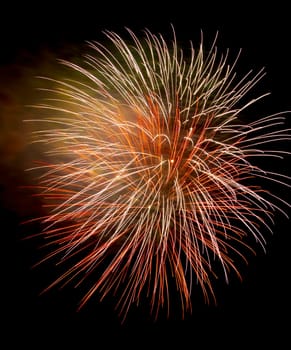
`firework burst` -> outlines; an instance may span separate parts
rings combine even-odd
[[[97,42],[89,43],[93,54],[86,55],[84,66],[62,61],[79,79],[52,81],[55,87],[46,93],[53,94],[48,103],[37,107],[45,110],[49,116],[36,121],[47,126],[35,133],[37,141],[49,147],[50,162],[42,163],[36,168],[43,172],[39,179],[39,187],[49,212],[42,220],[46,227],[42,233],[54,247],[45,260],[60,255],[60,261],[73,260],[72,266],[48,287],[74,280],[77,284],[88,278],[91,286],[81,302],[82,307],[98,290],[102,298],[110,292],[120,291],[117,304],[122,315],[126,315],[131,304],[138,303],[144,290],[157,314],[161,305],[169,309],[170,284],[174,281],[180,297],[182,313],[191,310],[191,292],[193,282],[201,287],[206,302],[215,297],[211,281],[216,275],[217,261],[226,282],[231,270],[240,276],[233,257],[238,256],[244,259],[245,236],[252,236],[264,249],[265,241],[260,229],[262,225],[271,231],[272,213],[277,209],[284,213],[280,204],[288,204],[257,184],[249,185],[252,178],[267,180],[288,186],[286,176],[259,168],[251,161],[257,157],[282,158],[284,151],[266,149],[266,145],[290,139],[289,131],[283,128],[284,120],[283,113],[268,116],[243,124],[240,119],[243,110],[266,95],[245,102],[245,96],[264,75],[263,69],[256,74],[250,72],[237,81],[234,69],[237,59],[228,66],[228,55],[218,56],[215,44],[206,55],[202,43],[196,51],[192,44],[187,55],[178,49],[175,35],[170,43],[146,30],[143,40],[139,40],[129,29],[130,45],[114,32],[105,32],[111,44],[108,48]],[[92,277],[97,268],[98,278]]]

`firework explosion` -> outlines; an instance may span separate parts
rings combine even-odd
[[[257,157],[282,158],[285,151],[264,149],[266,145],[290,139],[289,130],[281,128],[284,123],[283,113],[262,117],[245,125],[240,120],[241,111],[266,95],[244,102],[245,96],[264,75],[263,69],[253,76],[250,72],[238,81],[234,72],[237,59],[228,66],[228,54],[218,57],[215,45],[205,54],[202,42],[196,51],[192,44],[187,55],[178,49],[175,35],[170,43],[146,30],[141,41],[129,29],[130,45],[114,32],[105,33],[111,44],[107,47],[97,42],[88,43],[94,53],[86,57],[83,65],[62,61],[72,72],[82,78],[52,82],[56,87],[46,92],[52,95],[47,104],[36,106],[46,111],[46,117],[37,119],[46,126],[35,133],[36,141],[49,147],[50,162],[42,162],[36,168],[42,171],[39,187],[49,212],[42,220],[46,227],[42,233],[54,248],[44,260],[59,256],[61,261],[73,260],[71,267],[47,288],[74,280],[78,284],[89,278],[91,286],[80,304],[80,308],[98,291],[102,298],[109,293],[119,292],[117,303],[120,313],[125,317],[131,305],[139,302],[144,291],[157,315],[160,307],[165,306],[169,310],[170,283],[176,285],[181,303],[182,314],[191,310],[191,292],[193,283],[201,286],[206,303],[215,298],[211,280],[218,277],[214,267],[218,268],[226,281],[231,271],[240,274],[234,262],[235,255],[244,259],[245,237],[250,236],[264,248],[265,241],[260,229],[262,225],[271,231],[270,225],[275,209],[285,213],[281,208],[283,200],[257,185],[249,185],[247,180],[253,178],[271,181],[288,186],[286,176],[262,169],[250,162]],[[97,268],[98,278],[92,277]]]

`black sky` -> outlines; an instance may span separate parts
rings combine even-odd
[[[207,349],[213,346],[253,343],[259,350],[271,342],[276,342],[276,349],[281,349],[283,343],[290,344],[288,337],[290,306],[290,288],[288,284],[290,273],[290,222],[278,214],[273,236],[268,235],[267,254],[259,251],[257,257],[250,257],[249,265],[242,267],[244,280],[242,284],[235,279],[227,286],[218,284],[218,306],[206,306],[200,301],[194,302],[194,311],[181,322],[178,316],[153,322],[148,319],[145,307],[133,312],[125,324],[120,325],[110,300],[102,305],[92,302],[77,314],[76,307],[80,292],[68,288],[39,296],[40,290],[45,286],[47,277],[54,277],[49,267],[31,271],[30,265],[35,261],[35,246],[20,239],[26,230],[18,225],[30,211],[21,211],[19,207],[38,205],[26,198],[25,193],[18,190],[18,186],[21,181],[21,166],[9,165],[9,158],[2,163],[1,177],[2,233],[5,238],[2,253],[5,258],[2,268],[7,276],[1,284],[7,295],[3,300],[5,312],[2,317],[11,334],[9,341],[19,340],[25,344],[43,349],[45,344],[73,344],[80,340],[83,345],[80,349],[100,349],[103,342],[140,347],[145,344],[170,344],[176,339],[179,349],[187,345],[189,349]],[[0,24],[1,56],[1,92],[4,84],[13,91],[14,82],[21,69],[21,59],[32,60],[46,50],[64,54],[66,47],[77,47],[87,40],[99,40],[103,38],[102,30],[111,30],[123,33],[126,26],[138,33],[145,28],[171,38],[171,23],[175,27],[177,38],[182,42],[199,40],[202,29],[206,40],[212,40],[219,30],[218,46],[235,50],[242,49],[241,71],[265,67],[267,75],[262,88],[272,93],[264,105],[259,107],[263,113],[291,110],[291,63],[290,42],[291,32],[287,6],[274,1],[272,6],[265,3],[257,8],[252,4],[233,2],[229,5],[180,1],[166,3],[139,1],[130,5],[123,2],[84,2],[77,3],[39,3],[32,6],[12,4],[2,7],[2,20]],[[284,174],[290,174],[290,158],[282,163]],[[0,103],[5,104],[10,97],[2,94]],[[8,123],[2,114],[1,119],[3,130]],[[1,151],[4,155],[6,145],[2,138]],[[10,67],[17,62],[17,73]],[[17,135],[8,142],[17,140]],[[22,164],[20,158],[17,164]],[[290,120],[286,123],[291,126]]]

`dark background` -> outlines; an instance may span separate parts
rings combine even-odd
[[[258,249],[256,257],[249,256],[249,266],[242,265],[243,283],[234,278],[229,285],[217,282],[216,289],[218,306],[208,306],[193,296],[193,312],[182,321],[175,312],[168,321],[163,315],[155,322],[148,318],[146,304],[130,313],[127,321],[121,325],[113,308],[113,300],[108,300],[101,304],[93,300],[79,312],[75,312],[81,291],[68,287],[60,291],[54,290],[40,296],[39,293],[54,276],[53,266],[30,269],[39,256],[34,243],[22,240],[28,229],[19,223],[40,211],[37,200],[29,198],[30,191],[18,188],[24,183],[28,185],[29,179],[22,173],[28,157],[25,151],[25,144],[18,118],[22,118],[20,104],[25,101],[27,92],[21,85],[30,86],[27,82],[28,76],[34,73],[32,66],[43,60],[43,52],[49,52],[64,55],[77,49],[86,40],[103,40],[101,31],[106,29],[124,33],[124,27],[128,27],[137,33],[146,28],[170,38],[172,24],[181,43],[200,41],[200,29],[204,32],[205,42],[213,40],[215,33],[219,31],[218,46],[222,49],[229,48],[236,52],[240,48],[244,49],[238,66],[246,73],[250,68],[266,68],[267,76],[260,85],[263,92],[270,90],[273,94],[257,107],[258,113],[269,114],[280,111],[291,109],[290,89],[291,67],[289,9],[277,1],[272,6],[265,3],[255,8],[253,3],[233,2],[229,5],[180,1],[171,3],[149,2],[117,3],[108,1],[83,3],[39,3],[32,6],[11,4],[2,7],[0,28],[1,50],[1,135],[1,180],[2,238],[3,272],[2,291],[6,292],[2,301],[4,310],[2,314],[4,329],[10,343],[21,342],[21,346],[27,345],[41,349],[50,346],[68,348],[80,341],[80,349],[99,348],[113,344],[129,347],[164,345],[163,348],[177,340],[178,348],[207,349],[211,346],[229,346],[234,349],[242,345],[259,348],[274,342],[276,349],[287,348],[290,344],[288,333],[290,329],[290,289],[289,284],[290,222],[281,215],[276,215],[273,236],[267,233],[267,254]],[[280,171],[290,175],[290,157],[282,162]],[[38,232],[39,226],[31,224],[30,229],[32,234]],[[287,200],[291,194],[282,190],[280,194]]]

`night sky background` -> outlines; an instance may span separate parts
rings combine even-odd
[[[129,5],[123,2],[105,1],[99,2],[59,3],[40,3],[33,5],[1,5],[0,38],[0,188],[2,236],[2,291],[5,295],[2,299],[2,342],[8,335],[9,348],[18,341],[25,347],[42,349],[46,346],[66,349],[75,344],[81,344],[78,349],[98,349],[114,345],[139,348],[143,346],[165,348],[177,341],[176,348],[201,349],[224,346],[235,349],[239,344],[259,349],[273,341],[276,349],[288,348],[290,329],[290,233],[291,223],[278,212],[275,217],[274,235],[266,232],[267,246],[266,254],[257,247],[257,256],[249,256],[249,265],[240,265],[243,283],[234,277],[227,286],[222,280],[215,283],[218,305],[204,306],[199,289],[197,296],[193,295],[193,312],[182,321],[179,313],[175,313],[175,304],[170,320],[162,314],[160,319],[154,322],[148,315],[146,302],[138,309],[133,309],[125,323],[121,324],[114,310],[114,300],[108,298],[103,304],[93,299],[80,311],[76,312],[77,305],[84,288],[76,289],[71,285],[62,290],[54,289],[43,295],[38,294],[58,273],[51,264],[32,269],[32,265],[42,256],[37,247],[37,241],[23,240],[28,234],[36,234],[40,227],[36,224],[24,225],[20,223],[42,212],[37,199],[31,197],[31,191],[24,187],[32,184],[32,179],[23,171],[36,154],[30,154],[25,129],[22,122],[29,114],[24,106],[35,100],[35,82],[33,77],[41,72],[49,73],[53,71],[55,57],[68,58],[78,55],[85,40],[103,40],[104,36],[101,32],[106,29],[125,33],[124,27],[128,27],[138,34],[145,28],[171,38],[171,23],[175,27],[177,38],[184,45],[191,40],[198,44],[200,39],[200,29],[204,32],[204,41],[210,43],[219,30],[217,45],[222,51],[230,47],[232,54],[243,48],[238,67],[244,73],[265,67],[267,75],[255,90],[259,93],[269,91],[273,93],[256,106],[256,113],[263,115],[291,109],[291,77],[290,28],[289,9],[277,1],[272,6],[265,3],[257,9],[245,2],[224,5],[220,2],[214,6],[208,2],[203,5],[196,1],[158,2],[138,1]],[[291,176],[289,155],[276,170]],[[290,191],[280,188],[278,194],[289,201]],[[290,142],[282,145],[290,151]],[[291,113],[286,125],[291,127]]]

